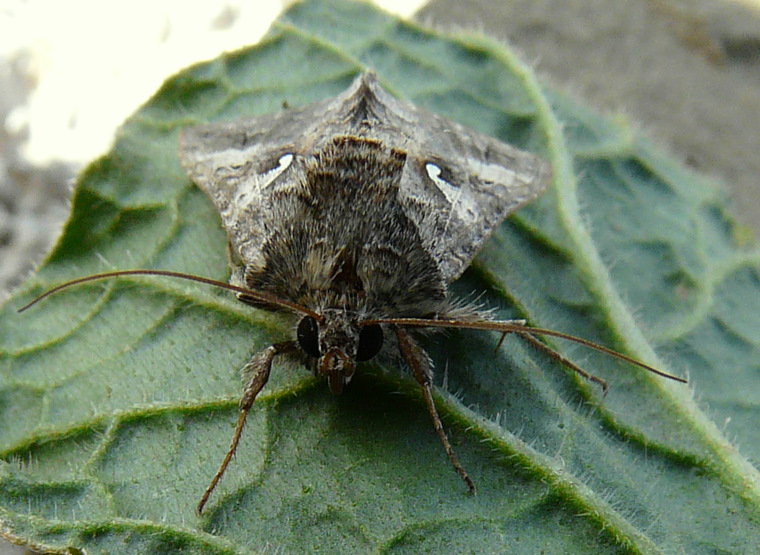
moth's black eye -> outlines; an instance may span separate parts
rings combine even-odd
[[[309,356],[317,358],[320,356],[319,343],[319,327],[317,322],[312,316],[305,316],[299,323],[297,330],[297,339],[300,346]]]
[[[382,347],[384,339],[382,328],[379,324],[363,326],[360,331],[359,340],[356,358],[360,362],[369,360],[379,353]]]

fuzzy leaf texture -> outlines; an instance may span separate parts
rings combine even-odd
[[[475,35],[446,36],[394,18],[362,3],[321,0],[291,6],[260,44],[187,69],[172,78],[120,129],[111,153],[91,164],[79,179],[65,233],[38,272],[3,305],[0,326],[0,526],[3,535],[47,550],[86,549],[88,553],[415,552],[458,553],[751,553],[760,534],[760,481],[750,460],[760,460],[760,284],[758,252],[739,248],[722,191],[654,150],[623,122],[600,118],[547,89],[502,45]],[[193,511],[229,445],[242,389],[239,372],[251,353],[291,333],[275,315],[247,307],[225,292],[161,278],[122,279],[70,289],[19,315],[15,310],[48,287],[78,276],[120,268],[161,268],[226,280],[226,237],[210,201],[183,173],[177,155],[177,135],[187,125],[272,112],[338,94],[365,68],[374,68],[387,90],[459,122],[546,157],[554,165],[555,181],[543,197],[507,220],[453,290],[495,308],[501,318],[516,317],[596,341],[691,379],[690,386],[672,383],[605,356],[556,340],[547,341],[575,362],[610,382],[609,395],[512,337],[496,351],[497,334],[453,331],[424,340],[437,366],[437,401],[455,449],[479,489],[472,497],[447,461],[413,378],[392,364],[365,364],[340,398],[302,368],[277,365],[251,413],[239,451],[201,518]]]

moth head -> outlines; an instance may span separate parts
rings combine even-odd
[[[308,356],[317,359],[317,373],[327,379],[332,394],[340,394],[345,384],[349,383],[354,373],[357,362],[368,361],[380,352],[383,344],[383,332],[380,324],[360,325],[343,310],[329,309],[323,312],[321,322],[309,315],[304,316],[299,323],[297,331],[297,339],[300,346]]]

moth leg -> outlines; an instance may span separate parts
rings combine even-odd
[[[498,352],[498,351],[502,345],[508,334],[514,332],[506,331],[507,332],[502,332],[501,336],[495,348],[494,352]],[[519,325],[523,326],[527,326],[527,320],[523,319],[514,319],[510,320],[504,321],[506,323]]]
[[[577,365],[566,358],[562,355],[528,333],[514,332],[526,341],[536,348],[542,351],[561,364],[571,369],[585,379],[598,384],[602,389],[604,397],[608,390],[608,385],[605,380],[595,375],[588,373]]]
[[[239,414],[237,423],[230,447],[211,483],[204,493],[197,507],[197,512],[201,514],[211,494],[220,481],[237,449],[249,411],[253,404],[256,397],[268,381],[273,360],[276,356],[297,351],[296,342],[290,341],[275,344],[255,354],[243,369],[243,375],[251,375],[239,404]]]
[[[421,386],[429,413],[433,421],[434,427],[443,445],[449,459],[458,474],[467,485],[471,493],[475,493],[475,486],[465,470],[460,463],[451,446],[436,408],[432,395],[432,364],[428,355],[408,333],[405,329],[394,326],[393,329],[397,337],[400,351],[404,359],[410,368],[416,380]]]

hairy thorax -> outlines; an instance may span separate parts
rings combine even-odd
[[[306,161],[302,181],[287,197],[278,199],[277,219],[279,230],[271,235],[263,249],[263,265],[246,267],[243,278],[245,285],[253,289],[264,290],[317,310],[339,307],[360,313],[378,316],[427,316],[439,311],[447,297],[447,287],[435,261],[425,250],[413,224],[396,200],[407,154],[400,150],[387,148],[379,141],[351,136],[340,136]]]

